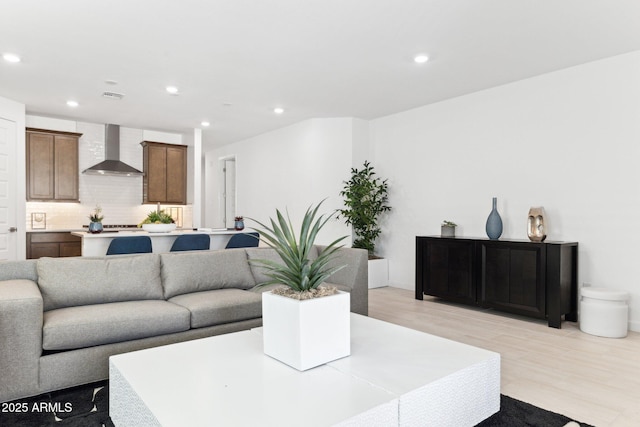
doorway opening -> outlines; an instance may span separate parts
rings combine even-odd
[[[221,218],[221,225],[225,228],[234,228],[234,222],[236,214],[236,201],[237,197],[236,190],[236,156],[230,156],[219,159],[220,181],[220,207],[219,218]]]

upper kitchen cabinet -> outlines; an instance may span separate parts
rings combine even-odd
[[[187,146],[146,141],[141,142],[143,149],[144,176],[143,181],[143,203],[186,204],[187,196]]]
[[[27,201],[79,202],[78,183],[79,176],[78,155],[78,142],[82,134],[76,133],[26,128],[26,173]]]

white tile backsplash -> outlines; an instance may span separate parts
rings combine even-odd
[[[67,229],[80,229],[84,225],[89,224],[89,216],[95,207],[95,204],[85,203],[55,203],[27,202],[26,217],[26,229],[31,230],[31,212],[42,212],[46,213],[46,230]],[[119,225],[138,224],[143,220],[149,212],[156,209],[156,205],[143,205],[139,203],[136,205],[117,205],[108,200],[101,204],[104,217],[103,224],[110,224]],[[183,228],[191,228],[192,220],[192,210],[190,205],[186,206],[182,206],[183,224]],[[161,205],[161,209],[167,209],[173,205]]]
[[[79,141],[79,168],[81,172],[87,168],[104,160],[104,135],[105,129],[104,125],[87,123],[77,123],[77,132],[82,133],[83,134]],[[80,174],[80,182],[81,186],[86,175]]]
[[[82,174],[83,170],[104,160],[104,138],[105,126],[100,124],[76,122],[76,131],[83,134],[79,141],[79,189],[80,203],[58,203],[26,202],[26,227],[28,231],[31,227],[31,212],[46,212],[47,229],[78,229],[89,222],[88,217],[98,203],[103,208],[104,224],[136,224],[142,221],[150,211],[155,210],[156,205],[142,205],[142,177],[99,176]],[[143,170],[143,152],[141,144],[144,130],[120,127],[120,159],[134,168]],[[192,227],[192,207],[188,205],[183,207],[183,228]],[[167,208],[171,205],[162,205],[161,208]]]

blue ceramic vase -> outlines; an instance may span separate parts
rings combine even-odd
[[[95,234],[100,233],[103,231],[103,226],[101,222],[90,222],[88,229],[89,233]]]
[[[490,239],[494,240],[498,239],[501,235],[503,230],[502,220],[497,210],[497,198],[493,196],[492,202],[493,206],[486,223],[486,231],[487,235]]]

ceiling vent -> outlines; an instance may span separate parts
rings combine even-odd
[[[126,95],[123,94],[114,92],[106,91],[104,92],[103,92],[102,96],[109,99],[120,100]]]

